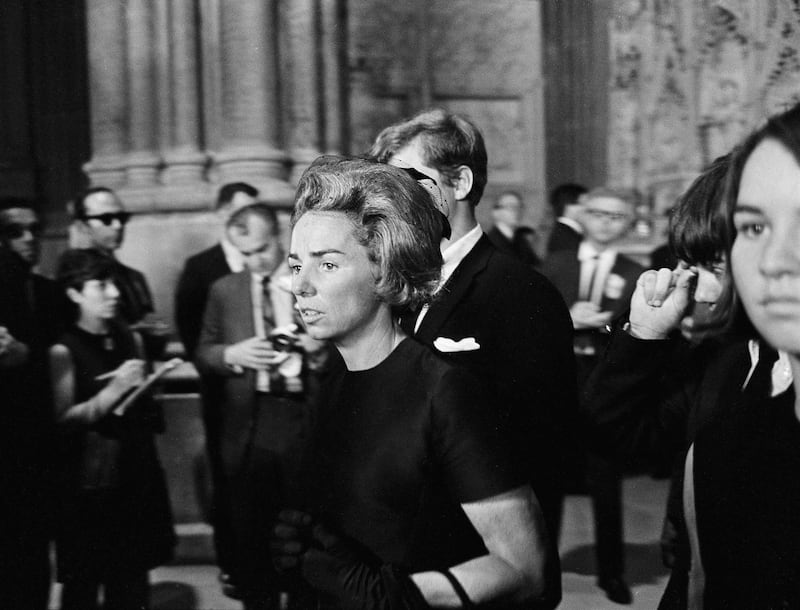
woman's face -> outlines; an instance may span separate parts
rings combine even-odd
[[[116,314],[120,293],[113,281],[109,279],[93,279],[85,281],[80,291],[73,288],[68,289],[68,296],[80,309],[80,319],[105,320],[112,319]]]
[[[775,139],[766,139],[756,147],[744,166],[733,219],[737,234],[731,250],[731,268],[736,288],[748,315],[759,333],[776,348],[795,353],[800,353],[800,166],[790,152]]]
[[[377,267],[368,259],[368,250],[355,239],[352,222],[341,212],[308,212],[297,221],[292,232],[289,263],[293,275],[292,286],[304,324],[310,336],[319,340],[332,340],[339,345],[350,345],[377,329],[387,320],[391,320],[388,306],[378,300],[375,290]]]

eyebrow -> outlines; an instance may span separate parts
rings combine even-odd
[[[744,203],[737,203],[733,211],[735,213],[744,213],[761,214],[764,212],[757,206],[752,204]]]
[[[331,249],[320,250],[311,252],[310,257],[314,258],[318,258],[323,256],[327,254],[339,254],[344,255],[345,253],[339,250],[331,248]],[[288,258],[300,259],[300,257],[295,253],[289,253]]]

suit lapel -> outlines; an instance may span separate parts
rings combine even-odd
[[[493,252],[493,248],[485,233],[458,266],[437,295],[425,316],[416,335],[419,340],[425,343],[431,343],[439,330],[469,289],[475,277],[479,275],[485,268]]]

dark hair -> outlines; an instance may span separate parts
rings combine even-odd
[[[725,255],[726,243],[725,239],[726,223],[723,201],[725,190],[725,182],[731,159],[730,153],[714,160],[692,183],[680,198],[670,213],[669,224],[669,245],[672,252],[677,258],[692,264],[711,265],[722,260]]]
[[[63,252],[57,261],[56,281],[64,293],[70,288],[80,291],[86,282],[92,280],[106,280],[113,277],[114,260],[103,254],[99,250],[88,248],[90,249],[70,249]],[[65,305],[69,310],[72,320],[77,319],[79,312],[77,305],[68,299],[64,299]]]
[[[751,338],[758,337],[758,333],[746,313],[741,303],[732,279],[730,260],[731,249],[736,238],[736,232],[733,222],[733,218],[737,203],[741,178],[744,167],[755,148],[767,139],[775,140],[789,151],[798,163],[800,163],[800,104],[796,104],[782,113],[774,115],[767,120],[765,124],[750,134],[738,148],[733,151],[725,187],[724,202],[724,223],[725,254],[728,261],[728,280],[725,284],[721,295],[714,310],[714,315],[709,324],[717,328],[719,332],[727,331],[738,336],[745,336]]]
[[[263,219],[271,228],[272,235],[278,235],[279,231],[278,219],[275,211],[269,204],[262,202],[257,202],[243,207],[236,211],[229,219],[225,226],[229,229],[235,228],[240,233],[247,234],[249,231],[248,223],[250,218],[256,217]]]
[[[588,192],[588,188],[576,183],[564,183],[557,186],[550,191],[549,198],[549,203],[557,217],[563,216],[566,206],[570,204],[575,204],[579,201],[580,196]]]
[[[108,193],[116,197],[116,193],[110,188],[102,186],[98,186],[89,188],[83,191],[76,197],[72,203],[72,214],[74,219],[79,220],[86,218],[86,208],[85,203],[87,198],[92,195],[98,193]]]
[[[430,300],[438,285],[442,262],[440,247],[443,221],[427,190],[402,169],[364,159],[333,156],[324,156],[317,159],[304,173],[299,181],[292,219],[292,227],[306,212],[342,212],[352,223],[356,239],[367,249],[370,260],[377,265],[379,272],[375,287],[378,298],[387,303],[394,309],[417,306]]]
[[[248,183],[242,182],[236,182],[223,185],[218,192],[216,203],[216,208],[218,209],[230,203],[237,193],[241,192],[253,198],[257,198],[259,194],[259,190]]]
[[[438,171],[452,184],[458,177],[459,167],[463,165],[469,167],[473,175],[473,184],[467,199],[474,206],[479,203],[487,182],[487,154],[483,138],[478,128],[465,116],[447,112],[442,109],[431,109],[419,113],[411,118],[386,127],[377,137],[370,150],[370,155],[384,164],[400,149],[417,139],[424,155],[424,162]]]

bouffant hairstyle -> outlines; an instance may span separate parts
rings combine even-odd
[[[113,277],[113,260],[94,249],[69,249],[62,253],[58,260],[55,279],[64,293],[70,288],[81,291],[88,280],[107,280]],[[68,319],[76,320],[80,312],[78,306],[68,299],[64,299],[65,306],[68,310]]]
[[[473,206],[478,204],[483,194],[487,181],[487,152],[481,132],[469,119],[462,115],[447,112],[442,109],[431,109],[419,113],[411,118],[386,127],[377,137],[368,154],[379,161],[385,163],[399,150],[418,138],[426,164],[440,172],[452,185],[458,176],[460,166],[464,165],[471,169],[473,176],[473,185],[467,198]]]
[[[442,263],[440,244],[443,228],[443,218],[426,190],[403,169],[359,158],[348,158],[328,155],[319,158],[303,173],[298,185],[291,222],[292,227],[307,212],[341,212],[351,221],[356,240],[367,249],[369,258],[377,267],[375,290],[377,297],[397,311],[407,308],[414,308],[430,301],[438,285]]]
[[[725,190],[725,182],[732,155],[728,154],[716,159],[696,178],[680,198],[670,214],[669,235],[669,243],[671,250],[676,257],[690,264],[699,264],[709,266],[719,262],[725,257],[725,226],[726,222],[723,201]]]

